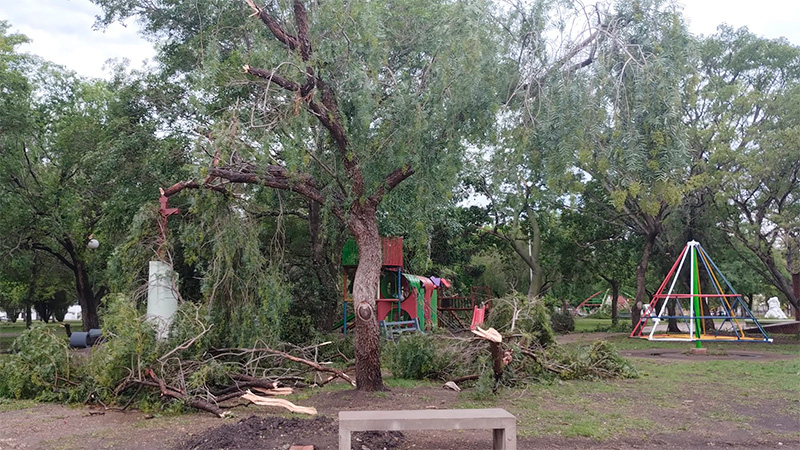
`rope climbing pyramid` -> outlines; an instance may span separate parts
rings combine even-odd
[[[641,337],[649,340],[676,341],[695,341],[700,348],[700,341],[753,341],[772,342],[741,296],[733,288],[701,245],[695,241],[690,241],[684,248],[650,302],[642,311],[642,317],[632,332],[630,337]],[[678,293],[685,290],[688,286],[688,293]]]

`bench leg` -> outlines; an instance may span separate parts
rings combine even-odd
[[[493,450],[516,450],[516,426],[514,425],[506,428],[493,429]]]
[[[339,433],[339,450],[351,450],[351,432],[348,430],[342,430],[340,426]]]

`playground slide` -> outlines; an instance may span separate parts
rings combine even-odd
[[[335,330],[343,327],[345,321],[341,320],[333,326],[333,330]],[[354,318],[355,317],[354,313],[349,313],[346,319],[348,323],[349,324]]]

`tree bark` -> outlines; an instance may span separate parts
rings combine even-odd
[[[35,251],[34,252],[33,264],[31,272],[31,278],[28,291],[26,300],[25,319],[26,325],[26,329],[30,329],[32,325],[32,306],[34,302],[35,290],[37,280],[38,276],[38,260]]]
[[[353,286],[353,291],[356,329],[355,340],[356,384],[357,390],[372,391],[385,390],[380,367],[380,355],[379,328],[376,307],[377,292],[382,262],[382,252],[375,208],[368,205],[355,205],[351,211],[351,217],[347,222],[358,246],[359,264],[356,270]]]
[[[637,288],[635,302],[631,309],[631,315],[632,325],[635,330],[641,318],[641,311],[645,302],[647,302],[646,277],[646,272],[648,267],[650,255],[658,233],[657,231],[652,230],[647,233],[641,259],[636,271]]]
[[[680,333],[681,331],[678,325],[677,319],[671,318],[668,321],[668,332],[673,333]],[[676,300],[671,302],[667,305],[667,309],[669,316],[673,317],[677,316]]]
[[[527,239],[518,237],[521,233],[515,230],[512,235],[506,235],[494,233],[510,242],[511,246],[527,265],[532,273],[529,287],[526,298],[530,302],[537,298],[542,292],[544,276],[543,269],[540,263],[541,239],[541,231],[535,216],[528,208],[529,219],[532,235],[528,235]]]
[[[81,310],[82,318],[82,325],[83,331],[88,331],[91,329],[100,327],[97,309],[99,299],[96,299],[88,273],[88,271],[83,261],[79,260],[74,263],[74,273],[76,281],[76,289]]]
[[[308,201],[308,222],[311,245],[311,260],[320,287],[319,293],[324,302],[322,306],[323,310],[319,317],[317,325],[321,330],[331,330],[337,316],[335,312],[340,300],[338,274],[336,270],[337,264],[332,263],[326,256],[326,249],[321,211],[321,205],[313,201]]]
[[[25,309],[25,321],[26,329],[30,329],[32,325],[32,308],[30,303],[27,303]]]
[[[796,299],[800,299],[800,273],[792,273],[792,283],[793,293]],[[800,321],[800,308],[793,305],[794,307],[795,320]]]
[[[618,307],[619,285],[619,280],[610,280],[609,282],[611,286],[612,293],[611,308],[611,312],[612,326],[616,326],[618,323]]]

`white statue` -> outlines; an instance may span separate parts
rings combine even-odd
[[[781,310],[780,306],[780,302],[777,297],[772,297],[767,300],[767,303],[769,308],[764,317],[764,318],[787,319],[786,314]]]

